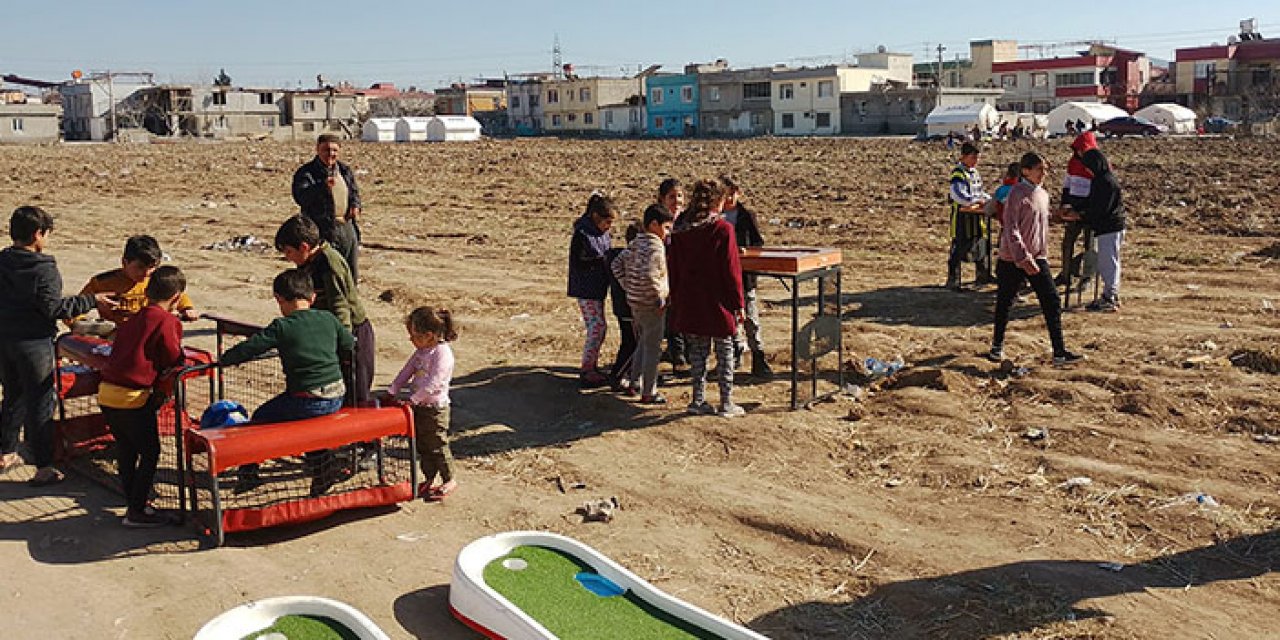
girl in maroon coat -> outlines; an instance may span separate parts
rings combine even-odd
[[[717,413],[725,417],[737,417],[746,412],[732,401],[733,373],[733,337],[742,318],[744,306],[738,248],[733,227],[719,216],[725,197],[724,188],[714,180],[702,180],[695,184],[690,195],[688,208],[681,216],[681,223],[672,233],[668,253],[671,300],[669,323],[672,331],[685,334],[693,384],[693,396],[688,412],[697,415]],[[721,406],[717,409],[705,400],[705,387],[708,362],[712,348],[716,354]]]

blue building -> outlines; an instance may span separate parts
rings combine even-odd
[[[697,74],[688,73],[684,74],[674,74],[652,75],[645,78],[645,89],[647,113],[645,131],[647,136],[660,137],[676,137],[697,135],[699,126],[699,95]]]

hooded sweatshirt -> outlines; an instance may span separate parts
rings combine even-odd
[[[94,295],[62,297],[62,281],[53,256],[16,247],[10,247],[0,251],[0,340],[12,341],[51,338],[57,334],[56,320],[70,318],[87,313],[95,307]]]
[[[1121,189],[1108,161],[1099,149],[1091,149],[1082,155],[1081,162],[1094,174],[1090,186],[1090,192],[1083,207],[1082,220],[1097,236],[1123,231],[1126,227],[1126,216],[1121,194]]]
[[[600,230],[589,214],[585,214],[574,223],[574,233],[570,247],[568,279],[568,295],[574,298],[603,301],[606,297],[609,287],[609,263],[607,255],[611,245],[611,237],[608,232]]]
[[[1090,191],[1090,183],[1094,175],[1080,159],[1085,152],[1098,149],[1095,133],[1087,131],[1077,136],[1071,144],[1073,154],[1068,164],[1061,202],[1078,210],[1082,209]]]

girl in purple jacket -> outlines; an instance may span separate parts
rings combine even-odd
[[[608,385],[609,377],[598,370],[599,355],[607,330],[604,301],[608,292],[610,271],[607,255],[611,245],[610,229],[617,212],[614,203],[602,193],[596,192],[590,196],[585,212],[575,223],[569,252],[568,295],[576,299],[583,318],[586,334],[581,363],[580,384],[584,389]]]

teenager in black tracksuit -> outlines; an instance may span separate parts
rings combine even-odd
[[[1097,148],[1084,153],[1080,160],[1093,173],[1089,195],[1081,216],[1082,220],[1092,232],[1097,245],[1097,268],[1103,282],[1102,296],[1086,307],[1091,311],[1116,311],[1120,308],[1119,291],[1121,272],[1120,252],[1126,232],[1126,214],[1119,184],[1105,155]]]

